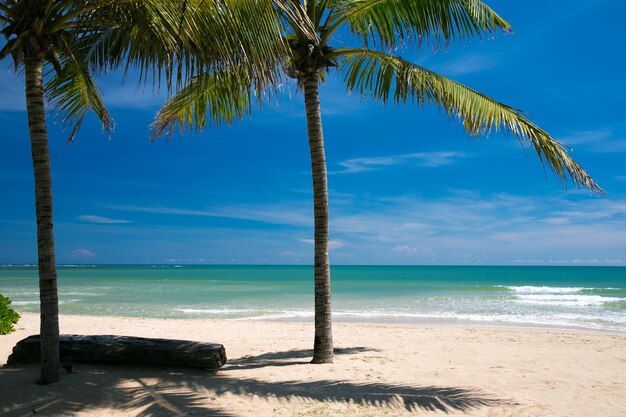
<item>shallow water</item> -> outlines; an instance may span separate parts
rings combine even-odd
[[[473,324],[511,324],[567,326],[618,331],[626,331],[626,267],[546,267],[362,266],[337,266],[332,268],[333,312],[335,320],[390,322],[424,322],[441,320]],[[224,266],[168,265],[70,265],[58,267],[61,313],[145,317],[300,320],[311,320],[313,316],[313,269],[309,266]],[[14,308],[21,312],[38,312],[37,269],[33,266],[0,265],[0,293],[12,298]]]

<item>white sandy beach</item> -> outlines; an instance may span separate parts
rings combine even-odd
[[[140,319],[66,315],[61,317],[61,332],[76,334],[113,334],[186,339],[223,343],[230,361],[217,372],[180,368],[132,367],[74,364],[75,374],[63,374],[60,382],[50,386],[35,386],[39,368],[33,365],[0,369],[0,415],[5,416],[260,416],[402,416],[406,415],[521,416],[582,416],[622,417],[626,415],[626,334],[547,329],[340,323],[335,325],[335,346],[339,349],[333,365],[308,365],[313,335],[313,323],[241,321]],[[15,333],[0,337],[0,363],[4,364],[17,340],[38,332],[38,315],[24,314]]]

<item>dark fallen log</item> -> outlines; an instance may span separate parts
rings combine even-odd
[[[227,360],[224,345],[180,340],[135,337],[129,336],[95,335],[90,336],[76,335],[60,335],[60,354],[62,363],[83,363],[133,365],[157,365],[215,369],[222,367]],[[25,338],[17,343],[8,359],[6,364],[27,363],[38,363],[40,359],[40,341],[39,334]]]

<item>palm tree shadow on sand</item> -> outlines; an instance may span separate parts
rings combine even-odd
[[[306,364],[310,363],[313,353],[313,349],[296,349],[292,350],[275,352],[270,352],[258,355],[248,355],[228,361],[223,370],[236,370],[251,369],[267,367],[275,367]],[[365,347],[352,347],[348,348],[334,348],[334,355],[343,355],[356,354],[364,352],[376,352],[379,350]]]
[[[277,399],[284,403],[338,402],[416,412],[432,411],[448,413],[468,412],[481,407],[492,407],[509,402],[472,388],[447,386],[429,386],[370,383],[328,379],[308,381],[291,380],[270,382],[258,379],[233,376],[221,371],[211,372],[194,369],[175,368],[115,366],[76,364],[77,373],[64,376],[60,383],[48,386],[34,385],[38,370],[37,366],[13,366],[0,369],[0,415],[8,417],[21,417],[38,415],[63,416],[74,413],[111,408],[136,412],[138,417],[196,415],[222,417],[234,417],[239,415],[228,409],[229,401],[222,401],[225,393],[243,398],[255,396],[268,400]],[[311,350],[293,350],[232,359],[222,370],[235,371],[266,366],[299,366],[309,361]],[[373,350],[365,348],[337,349],[336,354],[346,355]]]

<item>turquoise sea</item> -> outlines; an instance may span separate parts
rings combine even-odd
[[[423,266],[334,266],[332,270],[333,308],[335,321],[401,322],[406,323],[440,322],[464,324],[531,325],[566,326],[617,331],[626,331],[626,267],[559,267]],[[68,265],[58,267],[61,313],[142,317],[274,320],[313,320],[313,269],[309,266],[208,266],[186,265]],[[14,308],[20,312],[38,312],[38,287],[37,268],[31,265],[1,265],[0,270],[0,293],[12,298]]]

